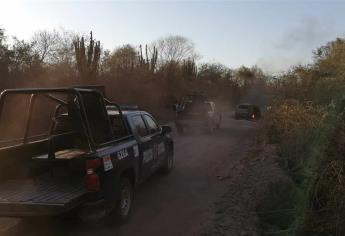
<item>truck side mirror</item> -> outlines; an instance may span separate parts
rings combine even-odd
[[[163,125],[161,126],[162,130],[162,134],[171,133],[172,132],[172,128],[170,126],[166,125]]]

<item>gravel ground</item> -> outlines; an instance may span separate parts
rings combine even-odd
[[[271,146],[259,147],[253,144],[254,148],[249,151],[246,158],[242,159],[231,171],[231,175],[227,176],[227,191],[215,204],[215,214],[211,223],[204,228],[203,235],[228,235],[252,236],[261,235],[260,223],[257,213],[257,208],[261,201],[266,197],[270,187],[281,181],[286,181],[286,177],[276,162],[274,156],[274,147]]]

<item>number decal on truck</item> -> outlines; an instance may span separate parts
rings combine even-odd
[[[117,154],[118,161],[119,160],[121,160],[129,156],[127,149],[122,149],[124,150],[120,150]]]
[[[160,142],[162,143],[158,144],[158,155],[160,155],[165,152],[165,143],[164,142]]]

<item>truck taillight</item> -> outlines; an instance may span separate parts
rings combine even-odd
[[[100,189],[100,184],[99,177],[96,173],[92,173],[92,174],[87,173],[85,177],[85,179],[86,187],[87,191],[92,192],[98,192]]]
[[[101,165],[101,161],[98,157],[97,159],[94,159],[86,160],[86,170],[91,169],[95,170],[99,168]]]
[[[100,190],[100,182],[99,177],[96,171],[101,165],[101,163],[100,159],[97,158],[97,159],[86,160],[86,174],[85,179],[86,189],[90,192],[96,192]]]

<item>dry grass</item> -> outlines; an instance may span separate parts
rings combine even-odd
[[[304,226],[304,231],[312,235],[318,234],[345,235],[345,201],[344,197],[345,193],[345,160],[330,160],[324,167],[318,176],[313,189],[311,199],[311,208]]]
[[[302,132],[309,129],[314,129],[320,126],[323,121],[327,115],[327,111],[325,107],[318,105],[316,105],[311,102],[299,102],[295,100],[287,100],[282,103],[273,106],[271,110],[265,118],[265,130],[267,133],[267,137],[269,141],[275,143],[293,139]]]

